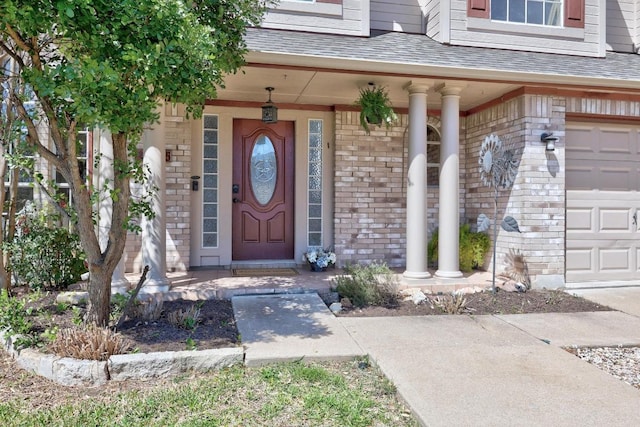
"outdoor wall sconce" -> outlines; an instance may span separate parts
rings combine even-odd
[[[555,144],[559,139],[559,138],[555,136],[554,137],[552,132],[545,132],[541,134],[540,138],[541,142],[545,143],[546,145],[546,151],[554,151],[555,149]]]
[[[265,88],[269,93],[269,97],[267,102],[262,105],[262,121],[265,123],[277,123],[277,109],[276,105],[272,102],[271,97],[271,92],[275,89],[272,87],[267,87]]]

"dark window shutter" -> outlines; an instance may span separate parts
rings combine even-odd
[[[585,10],[585,0],[565,0],[565,13],[564,26],[567,27],[584,28]]]
[[[468,17],[489,18],[490,14],[490,0],[468,0]]]

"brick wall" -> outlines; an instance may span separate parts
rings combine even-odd
[[[166,137],[166,150],[171,151],[171,159],[166,164],[166,195],[167,267],[168,271],[186,271],[190,264],[189,260],[190,248],[190,195],[191,157],[191,127],[189,122],[181,121],[182,116],[178,116],[175,122],[176,117],[168,117],[165,123]]]
[[[467,187],[466,209],[468,222],[475,224],[479,214],[483,213],[493,220],[494,214],[494,192],[481,183],[478,160],[481,145],[487,135],[496,134],[507,144],[515,148],[520,162],[518,175],[512,189],[499,191],[498,208],[497,271],[504,269],[504,256],[510,249],[519,250],[525,255],[531,275],[562,275],[564,271],[564,229],[565,225],[564,194],[564,150],[561,145],[553,153],[547,153],[539,138],[542,132],[551,130],[561,138],[564,134],[565,98],[535,95],[524,95],[467,117],[466,121]],[[499,223],[508,215],[517,219],[521,233],[503,231]],[[487,259],[486,267],[492,269],[491,260]],[[493,237],[493,225],[489,232]]]
[[[335,188],[335,213],[334,217],[335,247],[339,265],[385,261],[389,266],[400,267],[405,266],[406,246],[406,185],[408,142],[408,114],[400,115],[396,124],[390,130],[379,126],[373,127],[369,136],[359,125],[359,113],[354,111],[336,111]],[[429,231],[436,229],[438,220],[438,187],[429,187],[427,205]],[[428,123],[439,130],[439,122],[437,118],[430,117]],[[461,151],[461,170],[464,165],[464,153]],[[460,183],[462,188],[465,179],[463,170]],[[464,213],[462,201],[460,212]]]
[[[166,150],[170,152],[170,160],[166,162],[165,171],[166,194],[165,198],[166,238],[166,259],[168,271],[186,271],[189,265],[190,243],[190,192],[191,158],[191,127],[189,121],[182,121],[182,115],[177,116],[171,112],[171,106],[167,104],[164,125]],[[142,270],[141,236],[129,232],[125,249],[125,268],[127,272],[138,272]]]

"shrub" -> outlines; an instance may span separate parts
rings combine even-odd
[[[471,271],[475,268],[481,268],[484,263],[485,257],[490,247],[490,238],[486,233],[472,232],[469,224],[465,224],[460,227],[459,238],[459,266],[461,270],[466,272]],[[437,262],[438,250],[438,229],[435,229],[428,244],[428,257],[431,262]]]
[[[369,305],[384,305],[393,304],[397,302],[399,294],[398,289],[398,284],[391,270],[383,263],[373,263],[369,265],[358,265],[348,266],[344,268],[345,275],[339,275],[333,280],[336,286],[336,290],[341,296],[349,299],[354,306],[361,307]]]
[[[9,296],[5,289],[0,292],[0,330],[6,330],[10,336],[16,336],[15,345],[18,349],[38,345],[40,341],[38,336],[32,330],[32,323],[28,318],[32,313],[32,309],[27,307],[27,303],[26,299],[20,299]]]
[[[52,217],[46,210],[39,212],[32,210],[28,210],[17,219],[18,232],[12,242],[5,243],[4,250],[9,251],[11,269],[18,282],[36,289],[44,288],[63,289],[79,280],[82,273],[86,271],[84,263],[85,256],[81,248],[79,236],[62,227],[55,226],[51,221]]]

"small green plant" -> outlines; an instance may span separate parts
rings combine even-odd
[[[459,266],[461,271],[468,272],[483,266],[486,254],[489,252],[490,244],[490,239],[487,234],[478,232],[472,232],[469,224],[465,224],[460,227],[459,236]],[[431,262],[437,262],[438,256],[438,229],[434,231],[428,244],[428,257]]]
[[[548,305],[554,305],[559,304],[563,300],[566,295],[564,292],[560,291],[553,290],[551,291],[550,291],[546,299],[545,303]]]
[[[46,330],[40,334],[41,338],[48,342],[54,342],[56,338],[59,331],[59,327],[57,326],[53,326],[53,327],[45,329]]]
[[[201,305],[193,305],[185,310],[180,309],[172,311],[167,314],[167,321],[171,324],[178,327],[191,331],[195,329],[199,321],[200,311]]]
[[[73,315],[72,322],[76,325],[81,326],[84,322],[84,310],[77,306],[73,306],[72,309]]]
[[[6,330],[10,336],[15,337],[14,346],[19,349],[38,345],[40,341],[39,337],[32,331],[32,325],[28,318],[32,313],[32,309],[27,306],[27,299],[20,299],[9,296],[5,289],[0,292],[0,330]]]
[[[189,337],[186,340],[186,350],[191,351],[197,350],[197,345],[196,341],[193,338]]]
[[[336,290],[341,296],[349,299],[353,305],[360,307],[371,305],[383,305],[396,304],[399,297],[398,283],[393,273],[385,263],[373,263],[369,265],[358,265],[346,266],[344,269],[344,275],[337,276],[334,280]]]
[[[55,311],[56,313],[61,314],[68,310],[71,306],[69,303],[61,302],[57,302],[55,306]]]
[[[388,129],[397,118],[392,106],[387,91],[384,87],[369,84],[369,86],[360,89],[360,95],[355,104],[361,108],[360,119],[360,124],[368,135],[370,131],[369,125],[374,124],[378,125],[384,123]]]
[[[84,264],[85,256],[81,248],[79,236],[71,232],[55,223],[58,218],[47,209],[37,210],[33,207],[26,209],[17,219],[17,233],[13,241],[3,243],[3,249],[9,253],[12,272],[18,283],[25,284],[35,289],[47,288],[54,289],[63,289],[79,280],[82,273],[87,270]]]

